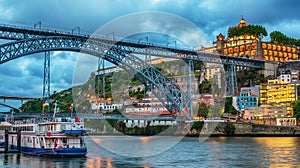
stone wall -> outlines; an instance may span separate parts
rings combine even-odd
[[[237,136],[300,136],[300,128],[296,127],[273,126],[264,125],[249,123],[233,123],[235,130],[234,135]],[[189,133],[188,135],[196,136],[209,134],[212,136],[226,136],[226,133],[225,128],[227,124],[228,123],[218,123],[215,125],[216,123],[204,123],[206,124],[201,131],[196,132],[194,131]],[[210,129],[214,129],[213,131]]]

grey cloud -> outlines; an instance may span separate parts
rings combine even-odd
[[[9,24],[24,25],[31,28],[35,22],[42,21],[42,28],[58,29],[70,32],[72,28],[79,26],[82,33],[92,33],[100,27],[112,20],[118,17],[130,14],[135,12],[154,11],[168,12],[184,18],[190,21],[203,30],[208,37],[210,41],[214,40],[216,35],[220,32],[226,35],[228,27],[238,24],[242,14],[249,24],[260,24],[267,27],[269,32],[276,29],[295,37],[300,38],[298,30],[300,29],[300,15],[299,11],[300,1],[296,0],[290,0],[286,1],[282,0],[245,0],[241,1],[237,0],[197,0],[175,1],[171,0],[160,3],[153,3],[149,1],[131,0],[133,1],[115,0],[93,0],[89,1],[83,0],[74,1],[70,0],[59,0],[45,1],[35,0],[25,1],[9,0],[11,1],[0,0],[0,9],[1,13],[0,20],[0,24]],[[28,56],[11,61],[0,65],[0,95],[37,96],[41,96],[42,92],[43,66],[43,52],[32,56]],[[76,62],[76,54],[72,53],[62,52],[52,58],[51,81],[52,91],[66,89],[72,85],[72,78],[75,81],[85,80],[90,76],[89,72],[96,69],[95,60],[87,57],[81,58]],[[151,26],[180,36],[187,32],[183,23],[175,20],[163,21],[163,18],[158,17],[152,19]],[[116,28],[116,36],[131,28],[130,22],[124,22],[121,27]],[[151,41],[164,44],[174,39],[167,37],[158,37],[152,36]],[[22,61],[29,60],[33,62],[22,67]],[[77,73],[79,71],[84,71],[84,74],[73,77],[73,72]],[[139,24],[144,25],[147,18],[140,18]],[[111,33],[111,28],[105,33]],[[76,68],[76,63],[80,65]],[[291,27],[282,25],[291,25]]]

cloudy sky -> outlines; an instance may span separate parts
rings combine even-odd
[[[287,35],[300,39],[300,14],[299,10],[300,6],[300,1],[294,0],[205,0],[62,0],[51,0],[47,1],[35,0],[22,1],[16,0],[0,0],[0,24],[10,24],[31,27],[40,20],[44,29],[55,29],[65,31],[70,31],[75,27],[80,27],[81,33],[91,34],[104,25],[118,18],[139,12],[151,11],[164,12],[183,18],[195,25],[202,30],[205,35],[205,39],[197,40],[204,37],[204,35],[198,36],[193,32],[187,30],[181,21],[166,21],[162,22],[155,19],[144,19],[137,22],[141,29],[150,30],[149,27],[159,30],[170,30],[177,29],[173,35],[178,35],[180,38],[197,46],[203,46],[211,45],[215,38],[220,32],[226,35],[228,27],[238,24],[242,14],[249,24],[257,24],[265,26],[269,33],[277,29]],[[24,57],[0,65],[0,95],[38,97],[42,97],[43,69],[43,53]],[[52,52],[51,67],[51,88],[52,92],[66,89],[72,86],[74,67],[78,61],[78,53],[56,51]],[[168,39],[152,39],[153,41],[161,43],[169,43]],[[125,22],[121,27],[129,26],[130,22]],[[119,28],[120,32],[114,32],[117,37],[123,28]],[[89,66],[91,71],[97,67],[93,66]],[[0,43],[6,43],[2,39]]]

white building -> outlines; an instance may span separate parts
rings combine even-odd
[[[286,83],[291,83],[291,74],[288,72],[282,72],[278,77],[277,79]]]
[[[291,70],[291,81],[294,82],[298,81],[299,79],[299,70]]]
[[[136,112],[143,113],[141,112],[150,113],[156,113],[164,111],[166,111],[166,108],[163,106],[136,106],[130,105],[132,106],[128,106],[125,108],[125,112],[128,113]]]
[[[125,108],[125,112],[128,113],[140,113],[151,114],[163,112],[168,110],[164,107],[163,103],[158,100],[158,98],[143,98],[145,99],[141,100],[138,102],[131,105],[126,106]]]
[[[115,103],[111,104],[97,103],[92,103],[92,110],[101,109],[105,111],[111,111],[115,109],[121,109],[123,107],[123,103]]]

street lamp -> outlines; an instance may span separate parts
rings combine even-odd
[[[41,21],[40,21],[35,24],[34,25],[34,29],[39,28],[37,29],[41,29]]]
[[[80,34],[80,27],[76,27],[72,29],[72,36],[75,30],[76,32],[77,30],[79,36]]]
[[[169,44],[174,43],[174,45],[175,47],[173,48],[177,48],[177,42],[175,40],[171,42],[169,42],[166,44],[167,48]]]
[[[106,35],[106,39],[108,39],[109,35],[112,35],[112,39],[114,42],[114,32],[112,32],[107,34]]]
[[[138,43],[142,42],[140,41],[144,39],[146,40],[146,44],[150,44],[148,42],[148,36],[146,36],[144,37],[139,39],[137,43]]]

